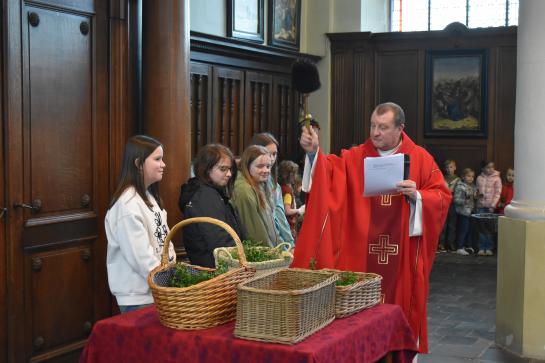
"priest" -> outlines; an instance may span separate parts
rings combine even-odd
[[[303,127],[300,143],[307,154],[303,178],[303,190],[309,192],[305,218],[296,245],[293,267],[337,268],[336,269],[377,273],[383,276],[382,287],[384,302],[401,306],[419,342],[419,352],[428,352],[426,309],[426,303],[429,290],[429,276],[434,258],[438,240],[451,200],[451,196],[440,170],[429,153],[410,139],[404,131],[405,117],[402,108],[394,103],[383,103],[376,107],[371,116],[370,137],[364,144],[342,151],[340,156],[323,154],[320,150],[318,136],[312,128]],[[365,158],[391,155],[396,153],[409,154],[410,164],[408,177],[398,183],[395,194],[364,197],[364,168]]]

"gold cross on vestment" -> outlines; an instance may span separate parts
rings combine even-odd
[[[389,244],[389,235],[379,235],[379,242],[375,244],[369,244],[369,254],[374,254],[378,255],[378,264],[388,264],[389,255],[398,255],[398,244]]]

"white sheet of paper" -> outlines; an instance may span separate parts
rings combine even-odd
[[[379,157],[368,157],[364,158],[364,197],[391,194],[396,194],[396,184],[403,180],[404,170],[404,154],[396,154],[392,155]]]

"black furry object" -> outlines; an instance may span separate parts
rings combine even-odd
[[[320,88],[321,85],[317,68],[313,62],[306,58],[299,58],[293,63],[292,68],[292,82],[294,89],[300,93],[308,94],[315,91]]]

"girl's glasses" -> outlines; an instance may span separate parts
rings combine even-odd
[[[220,172],[225,173],[231,170],[231,166],[219,165],[221,166],[216,166],[216,167]]]

